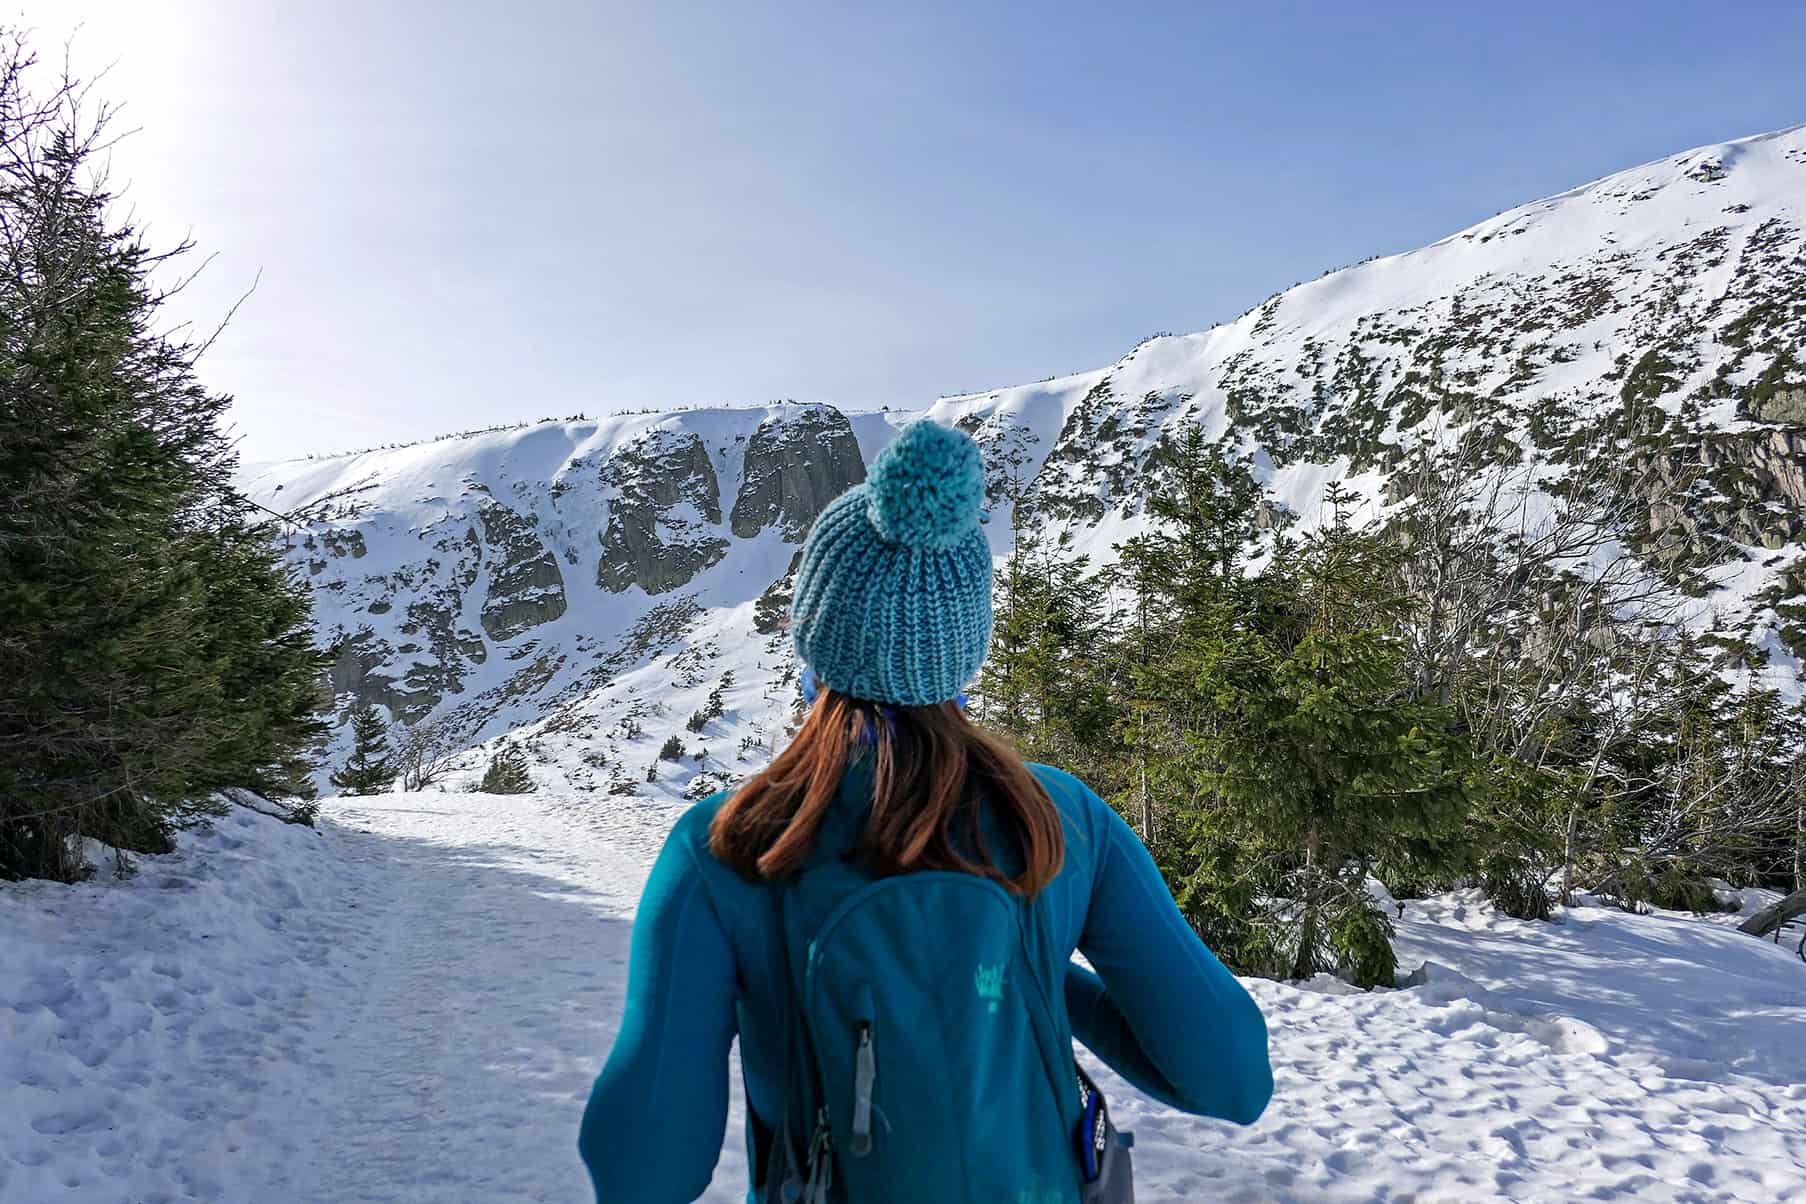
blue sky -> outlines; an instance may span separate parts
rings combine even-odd
[[[1202,329],[1327,268],[1423,244],[1510,206],[1667,153],[1806,121],[1806,5],[1795,3],[938,4],[454,2],[28,0],[23,19],[53,53],[77,20],[76,66],[112,66],[100,90],[126,107],[112,174],[155,241],[190,233],[215,259],[175,316],[210,325],[259,274],[262,282],[203,364],[206,380],[234,396],[248,459],[339,449],[554,413],[794,397],[853,405],[902,404],[1106,365],[1151,331]]]

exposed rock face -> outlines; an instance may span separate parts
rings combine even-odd
[[[1032,484],[1032,505],[1037,513],[1065,521],[1096,523],[1111,509],[1137,504],[1152,450],[1148,441],[1169,414],[1193,400],[1189,392],[1146,391],[1137,401],[1115,396],[1112,376],[1107,376],[1086,393],[1068,417]],[[1134,362],[1138,349],[1121,362],[1125,366]]]
[[[463,625],[464,598],[479,578],[484,542],[474,527],[448,516],[418,534],[426,544],[422,558],[385,572],[357,572],[334,561],[366,559],[369,545],[364,530],[319,520],[303,547],[315,553],[323,548],[330,559],[310,565],[323,595],[345,595],[346,614],[342,625],[322,625],[321,636],[334,658],[327,671],[327,684],[334,696],[383,706],[400,721],[413,722],[432,712],[448,694],[457,694],[472,667],[488,660],[488,649],[480,635]],[[372,624],[400,608],[394,625],[380,632]]]
[[[1015,424],[1004,415],[971,413],[955,419],[954,425],[972,437],[980,449],[985,472],[985,489],[987,506],[1013,500],[1029,491],[1041,458],[1037,450],[1040,439],[1033,431]]]
[[[794,595],[795,575],[801,560],[803,551],[799,548],[791,560],[784,576],[771,584],[755,601],[753,628],[757,634],[772,635],[784,630],[788,621],[791,603]]]
[[[394,680],[376,671],[386,657],[370,630],[365,629],[346,637],[333,646],[334,659],[328,670],[329,689],[335,698],[349,696],[354,702],[366,702],[387,707],[393,712],[398,712],[405,702],[404,694],[394,688]]]
[[[363,628],[332,645],[334,659],[328,670],[328,684],[335,697],[348,695],[354,702],[367,702],[385,707],[399,720],[410,724],[431,713],[448,694],[455,694],[463,683],[467,665],[483,663],[488,653],[482,641],[470,633],[455,631],[450,615],[428,603],[414,603],[408,607],[408,621],[404,629],[413,635],[426,637],[424,644],[417,639],[391,647]],[[399,674],[387,668],[397,653],[410,658]]]
[[[713,531],[721,522],[719,482],[702,439],[694,433],[657,428],[617,452],[602,469],[602,483],[613,491],[597,574],[598,585],[617,593],[637,584],[648,594],[659,594],[680,587],[725,555],[729,542]]]
[[[1652,465],[1655,479],[1668,489],[1678,482],[1696,482],[1692,504],[1682,506],[1671,499],[1651,501],[1648,524],[1655,533],[1680,528],[1699,546],[1713,546],[1715,540],[1779,551],[1806,533],[1806,435],[1785,430],[1712,432],[1652,451],[1632,449],[1632,463]]]
[[[1787,499],[1802,511],[1806,511],[1806,432],[1776,431],[1769,432],[1766,440],[1756,444],[1751,453],[1757,471],[1765,473],[1772,484],[1771,492]]]
[[[1766,396],[1752,401],[1750,408],[1752,416],[1764,421],[1802,426],[1806,426],[1806,385],[1787,388],[1780,388]]]
[[[506,641],[534,627],[556,619],[565,614],[566,602],[563,578],[557,560],[539,539],[531,519],[487,498],[478,510],[491,574],[479,619],[485,631],[496,641]]]
[[[817,404],[792,415],[770,418],[761,423],[747,445],[740,488],[731,513],[731,530],[744,539],[774,524],[781,525],[786,541],[799,543],[822,508],[842,491],[864,480],[865,468],[851,427],[843,413]]]
[[[363,533],[352,527],[326,526],[308,535],[303,546],[310,554],[306,562],[309,575],[317,577],[328,570],[334,560],[345,558],[361,559],[367,555],[367,546]]]

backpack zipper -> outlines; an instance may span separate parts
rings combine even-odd
[[[855,1157],[862,1157],[870,1153],[872,1146],[871,1121],[872,1101],[876,1072],[871,1026],[870,1021],[860,1021],[857,1027],[858,1039],[855,1064],[854,1101],[848,1151]]]
[[[803,1204],[828,1204],[830,1191],[833,1185],[833,1166],[832,1143],[827,1107],[823,1106],[818,1112],[816,1127],[811,1143],[808,1159],[809,1178],[803,1198]]]

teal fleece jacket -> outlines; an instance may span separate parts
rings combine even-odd
[[[701,801],[678,821],[653,868],[634,921],[624,1019],[583,1117],[579,1146],[601,1204],[686,1204],[705,1192],[719,1155],[728,1111],[730,1046],[740,1035],[749,1167],[756,1167],[782,1105],[785,996],[769,972],[776,935],[766,886],[748,882],[713,857],[707,845],[710,825],[725,792]],[[1070,963],[1063,992],[1074,1036],[1136,1087],[1173,1108],[1247,1124],[1259,1117],[1273,1092],[1265,1023],[1256,1003],[1185,922],[1145,848],[1124,821],[1080,781],[1059,770],[1037,765],[1032,768],[1064,817],[1065,865],[1044,896],[1064,947],[1082,952],[1097,972]],[[869,777],[849,773],[834,807],[869,808]]]

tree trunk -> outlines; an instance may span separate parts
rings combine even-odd
[[[1583,800],[1589,797],[1598,778],[1605,753],[1616,736],[1609,734],[1602,738],[1595,750],[1580,790],[1570,803],[1564,839],[1564,855],[1563,876],[1560,901],[1563,906],[1572,906],[1572,892],[1575,858],[1575,847],[1579,810]]]
[[[1140,813],[1141,835],[1144,844],[1152,850],[1154,844],[1153,821],[1151,794],[1147,784],[1145,764],[1140,771]]]
[[[1317,860],[1320,843],[1319,833],[1313,824],[1307,835],[1305,872],[1303,879],[1303,912],[1291,978],[1298,980],[1309,978],[1316,970],[1314,951],[1318,914]]]
[[[1570,807],[1565,828],[1562,882],[1560,892],[1560,902],[1563,907],[1572,906],[1572,893],[1574,869],[1574,845],[1577,827],[1578,803],[1572,803]]]
[[[1806,892],[1806,800],[1803,800],[1796,808],[1796,830],[1793,863],[1794,892]]]
[[[1806,913],[1806,890],[1797,890],[1754,915],[1738,927],[1740,932],[1760,937],[1776,931],[1795,917]]]

